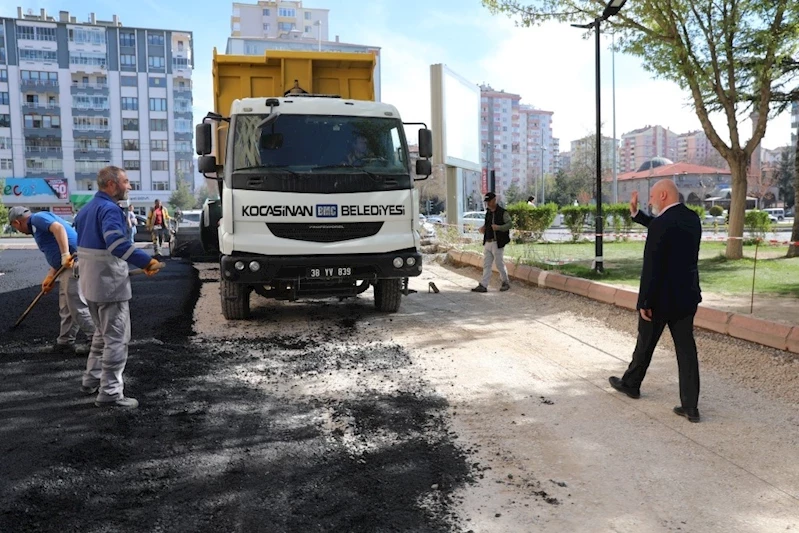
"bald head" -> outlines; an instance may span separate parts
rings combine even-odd
[[[650,195],[649,202],[652,207],[653,213],[657,215],[666,207],[679,202],[679,192],[674,182],[668,179],[657,181],[650,190]]]

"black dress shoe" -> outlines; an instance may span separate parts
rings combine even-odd
[[[640,399],[640,389],[635,389],[625,386],[620,378],[614,376],[610,376],[609,381],[610,385],[616,390],[625,394],[629,397],[635,399]]]
[[[700,422],[700,416],[699,412],[697,408],[684,408],[680,406],[676,406],[673,410],[674,413],[680,416],[687,418],[690,422],[695,423]]]

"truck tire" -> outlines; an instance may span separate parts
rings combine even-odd
[[[400,307],[402,292],[401,293],[402,279],[382,279],[377,281],[374,287],[374,301],[376,309],[382,312],[396,313]]]
[[[246,285],[234,283],[222,278],[220,286],[221,304],[224,318],[228,320],[241,320],[249,318],[250,314],[250,288]]]

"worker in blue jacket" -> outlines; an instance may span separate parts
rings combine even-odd
[[[137,408],[138,400],[124,396],[123,373],[127,360],[131,326],[130,322],[129,301],[132,295],[127,262],[141,269],[149,276],[155,275],[162,264],[134,246],[129,240],[126,216],[118,202],[127,199],[131,186],[124,170],[113,165],[100,170],[97,178],[98,190],[93,199],[80,210],[75,221],[78,237],[78,257],[81,269],[80,286],[87,301],[90,313],[97,327],[92,346],[96,343],[102,346],[102,358],[92,357],[94,349],[90,355],[82,382],[85,393],[100,389],[94,404],[99,407]]]
[[[9,210],[8,219],[12,228],[24,234],[32,235],[38,247],[43,253],[50,268],[41,286],[42,292],[48,294],[57,280],[59,284],[59,299],[60,333],[55,344],[51,349],[52,353],[86,355],[90,352],[88,347],[75,345],[76,335],[80,329],[91,340],[96,330],[85,300],[80,291],[73,256],[77,249],[77,234],[67,221],[47,211],[32,213],[26,206],[14,206]],[[56,274],[61,267],[65,267],[56,279]]]

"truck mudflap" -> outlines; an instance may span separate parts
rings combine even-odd
[[[221,200],[206,199],[203,206],[200,224],[200,239],[203,249],[206,254],[217,254],[220,250],[219,245],[218,226],[222,216],[222,204]]]
[[[317,284],[321,286],[348,285],[364,280],[371,282],[382,279],[401,279],[418,276],[422,273],[422,256],[415,248],[386,253],[326,256],[322,255],[296,256],[267,256],[251,254],[244,254],[220,257],[221,275],[230,282],[254,285],[261,285],[279,281],[301,282],[305,285]]]

